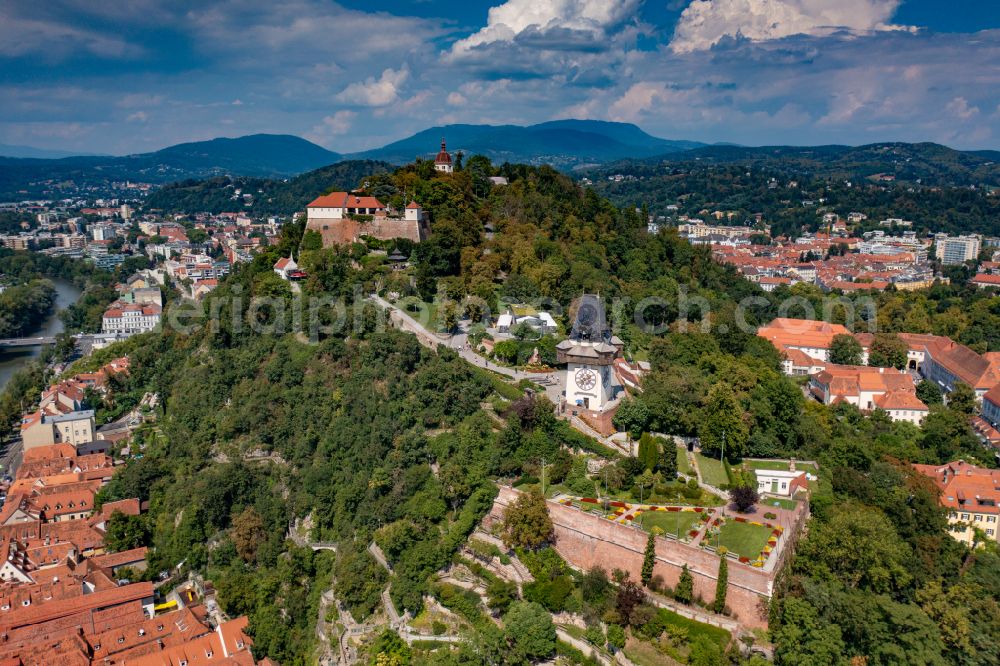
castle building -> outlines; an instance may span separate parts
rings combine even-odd
[[[429,234],[429,223],[421,206],[412,200],[401,214],[389,208],[375,197],[345,192],[335,192],[317,198],[307,206],[307,229],[321,233],[324,247],[355,242],[366,236],[382,240],[405,238],[415,242],[425,240]]]
[[[447,152],[445,140],[442,137],[441,148],[435,159],[435,170],[439,172],[448,173],[452,173],[454,169],[451,155]]]

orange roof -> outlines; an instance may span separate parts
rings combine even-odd
[[[356,195],[345,192],[334,192],[327,195],[321,196],[317,198],[308,204],[307,208],[370,208],[383,209],[385,206],[376,197],[362,196]]]
[[[6,614],[0,614],[0,629],[5,630],[28,626],[88,610],[95,610],[112,607],[134,601],[152,597],[154,592],[152,583],[142,582],[100,591],[67,599],[60,600],[56,603],[44,603],[13,609]]]
[[[955,510],[977,513],[986,513],[995,514],[1000,513],[1000,470],[980,468],[960,460],[939,466],[931,465],[913,465],[917,470],[933,479],[942,492],[939,500],[942,505]]]
[[[984,401],[988,401],[1000,407],[1000,383],[998,383],[984,395]]]
[[[848,366],[829,364],[823,370],[813,375],[813,382],[825,387],[830,394],[830,399],[853,397],[860,397],[861,392],[884,394],[892,392],[911,392],[915,391],[912,377],[908,374],[895,369],[864,366]],[[893,400],[905,400],[900,397]]]
[[[796,348],[804,347],[826,349],[830,347],[833,338],[838,335],[850,335],[850,331],[842,325],[819,321],[779,318],[772,321],[768,326],[762,327],[758,330],[758,335],[772,342],[779,350],[783,347]]]
[[[68,444],[52,444],[54,445],[42,446],[33,448],[24,451],[23,458],[24,462],[47,459],[71,458],[75,457],[77,452],[75,446]]]
[[[245,616],[221,624],[215,632],[208,633],[181,644],[126,661],[127,666],[177,666],[182,663],[192,666],[227,664],[239,666],[253,666],[255,662],[249,650],[252,640],[244,633],[248,622]]]
[[[928,411],[928,407],[916,396],[915,392],[903,389],[896,389],[887,392],[875,399],[875,404],[880,408],[887,411],[895,410]]]
[[[995,274],[979,273],[971,280],[972,284],[994,286],[1000,286],[1000,275]]]

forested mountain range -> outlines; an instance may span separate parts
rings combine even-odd
[[[595,171],[599,173],[648,174],[650,169],[671,169],[694,163],[705,165],[738,165],[767,170],[793,177],[798,176],[847,180],[869,179],[880,182],[902,182],[931,186],[1000,185],[1000,151],[961,151],[933,143],[879,143],[855,147],[839,145],[813,146],[774,146],[750,147],[727,145],[706,146],[678,153],[668,153],[654,157],[624,160],[606,165]]]
[[[832,171],[798,170],[778,157],[750,164],[729,161],[716,163],[704,161],[619,164],[585,172],[594,189],[620,206],[645,207],[654,217],[687,216],[705,219],[716,211],[732,213],[729,224],[744,224],[759,212],[774,234],[798,234],[804,229],[819,230],[824,212],[834,212],[845,218],[849,212],[861,212],[869,217],[862,230],[876,227],[879,220],[898,218],[912,221],[917,232],[980,233],[992,236],[1000,235],[1000,190],[980,185],[930,185],[898,180],[880,180]],[[944,167],[934,161],[928,163],[940,172]],[[981,169],[992,171],[995,167],[984,164]],[[971,177],[967,171],[959,180]]]
[[[172,146],[155,152],[118,157],[86,156],[49,159],[0,157],[0,200],[15,200],[43,196],[55,189],[66,190],[69,185],[81,188],[105,186],[111,182],[128,180],[151,183],[165,183],[185,179],[227,174],[263,177],[288,177],[339,161],[340,155],[296,136],[258,134],[233,139],[221,138]]]
[[[342,155],[295,136],[262,134],[181,144],[150,153],[119,157],[86,156],[51,159],[0,157],[0,201],[51,196],[127,180],[157,184],[217,176],[267,178],[286,178],[345,160],[374,160],[400,165],[417,158],[432,159],[444,137],[453,156],[482,154],[495,162],[547,164],[566,171],[581,170],[589,177],[599,178],[616,173],[640,178],[708,166],[738,166],[764,170],[790,178],[891,182],[938,187],[1000,185],[1000,151],[959,151],[933,143],[884,143],[858,147],[842,146],[795,147],[791,146],[748,147],[656,138],[632,124],[572,119],[553,121],[530,126],[450,125],[431,128],[380,148]]]
[[[462,151],[466,156],[481,154],[496,162],[547,164],[563,169],[585,164],[603,163],[614,160],[675,153],[706,145],[698,142],[665,140],[648,134],[632,124],[587,120],[558,120],[525,127],[513,125],[500,126],[457,124],[431,128],[381,148],[351,155],[355,158],[377,159],[399,164],[411,162],[415,157],[432,158],[442,138],[446,139],[450,152]]]
[[[370,160],[348,160],[305,173],[291,179],[274,179],[226,176],[219,176],[207,179],[191,179],[169,184],[151,194],[145,202],[145,209],[168,213],[221,212],[246,212],[261,215],[268,214],[287,215],[304,210],[306,205],[318,195],[335,190],[351,190],[359,186],[365,177],[391,170],[393,166],[389,163]],[[249,194],[251,199],[245,200],[242,194]]]

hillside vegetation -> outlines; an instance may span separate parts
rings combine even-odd
[[[626,298],[620,332],[631,350],[645,350],[652,364],[637,428],[680,434],[727,432],[727,452],[732,458],[764,451],[820,461],[823,477],[813,501],[814,521],[770,611],[778,663],[995,664],[1000,657],[995,637],[1000,629],[1000,560],[992,550],[969,551],[950,537],[932,486],[904,463],[910,460],[935,462],[982,453],[963,412],[937,405],[923,430],[842,404],[834,409],[806,401],[796,383],[779,373],[779,356],[768,343],[736,326],[735,302],[747,295],[760,297],[747,315],[752,325],[775,316],[779,296],[764,293],[671,232],[650,236],[635,209],[622,210],[548,167],[495,166],[474,157],[455,175],[436,174],[428,161],[369,177],[367,191],[395,204],[414,196],[433,214],[432,238],[414,247],[415,285],[363,245],[322,250],[300,223],[287,224],[282,242],[240,268],[211,296],[222,304],[218,325],[150,334],[98,353],[93,364],[128,350],[133,368],[115,400],[135,399],[151,389],[163,397],[160,423],[137,436],[144,448],[102,493],[104,501],[134,496],[149,500],[150,576],[178,565],[210,576],[228,613],[249,615],[255,653],[290,665],[312,662],[320,592],[332,587],[359,620],[377,607],[384,582],[400,609],[419,610],[425,591],[447,596],[432,580],[490,505],[496,480],[536,475],[544,455],[548,481],[593,487],[584,463],[563,448],[586,448],[580,436],[552,416],[551,405],[534,397],[503,401],[491,380],[445,348],[425,349],[411,335],[379,329],[380,311],[368,304],[351,310],[356,328],[323,332],[314,345],[289,330],[295,295],[271,270],[274,260],[300,247],[304,295],[343,298],[348,306],[375,287],[466,306],[470,294],[494,306],[500,297],[522,300],[544,295],[563,307],[583,292]],[[507,663],[510,646],[468,601],[463,607],[473,625],[461,646],[406,658],[409,663],[464,664]],[[660,614],[631,614],[608,605],[599,617],[573,597],[592,625],[603,619],[636,635],[661,636]],[[338,541],[338,554],[315,553],[284,538],[291,522],[308,518],[313,526],[309,539]],[[551,577],[539,599],[554,606],[556,582],[564,587],[574,576],[532,554],[526,561]],[[654,294],[664,300],[648,317],[664,329],[644,332],[628,322],[635,302]],[[697,333],[678,333],[681,298],[695,299],[707,325]],[[612,461],[607,477],[627,489],[641,472],[632,458]],[[371,540],[383,545],[394,568],[391,577],[364,552]],[[742,658],[715,650],[690,663],[723,665]],[[249,295],[277,298],[273,308],[249,308]],[[506,175],[508,187],[491,187],[488,176]],[[488,400],[499,422],[480,407]],[[251,319],[272,331],[254,332]],[[987,314],[1000,312],[994,297]]]
[[[369,175],[385,172],[392,168],[388,163],[365,160],[349,160],[308,172],[288,180],[225,176],[201,180],[191,179],[169,184],[151,194],[144,204],[145,209],[168,213],[223,212],[244,212],[259,215],[288,215],[305,210],[306,205],[320,194],[336,190],[354,190]],[[246,200],[242,194],[248,194],[251,198]]]

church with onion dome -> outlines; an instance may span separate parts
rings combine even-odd
[[[435,159],[434,166],[436,171],[444,173],[453,173],[454,167],[452,158],[446,147],[446,142],[444,138],[442,138],[440,150]]]

